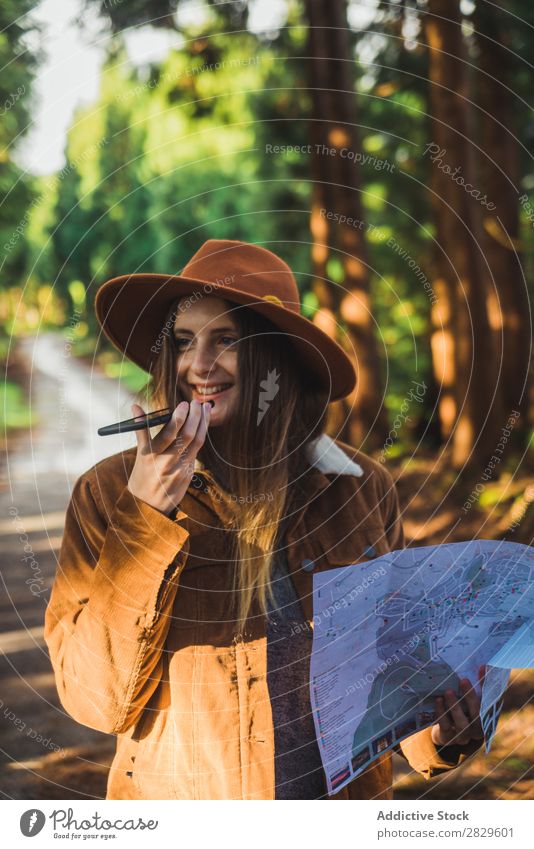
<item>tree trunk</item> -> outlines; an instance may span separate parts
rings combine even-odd
[[[479,200],[467,193],[465,184],[473,184],[471,144],[468,133],[466,78],[459,6],[457,0],[430,0],[423,20],[429,56],[431,140],[426,149],[437,224],[436,266],[439,271],[435,285],[438,302],[433,308],[432,317],[434,325],[433,344],[434,371],[438,384],[443,383],[445,392],[440,408],[444,436],[451,434],[453,467],[459,469],[474,459],[481,472],[494,450],[502,417],[498,402],[494,397],[497,381],[497,365],[488,313],[488,292],[481,270],[481,257],[476,238],[484,208]]]
[[[384,443],[388,430],[387,413],[383,403],[383,384],[372,316],[368,259],[364,234],[358,165],[343,153],[359,151],[357,102],[354,86],[354,58],[351,51],[345,0],[305,0],[304,4],[308,27],[308,85],[312,106],[310,126],[313,190],[311,219],[313,274],[313,289],[319,299],[319,309],[314,321],[334,338],[338,321],[344,322],[347,336],[342,344],[354,361],[358,377],[357,390],[343,403],[334,405],[332,425],[342,427],[343,438],[368,450],[378,450]],[[332,255],[339,259],[343,269],[342,285],[335,284],[328,278],[327,263]],[[361,222],[361,228],[339,222],[342,216]],[[328,213],[339,216],[337,221],[326,217]],[[343,428],[343,419],[347,419],[347,426]],[[348,416],[350,404],[353,412]]]
[[[514,89],[510,53],[506,48],[505,35],[502,29],[503,14],[499,15],[495,5],[477,3],[474,18],[478,56],[477,90],[480,109],[480,145],[481,149],[479,174],[482,186],[494,208],[484,212],[483,221],[482,243],[487,262],[485,270],[491,290],[492,324],[502,358],[500,389],[503,402],[505,418],[516,411],[521,413],[510,441],[519,446],[528,431],[528,380],[530,351],[529,336],[529,302],[524,272],[519,254],[519,219],[518,202],[520,150],[515,131],[515,98],[506,87]],[[498,67],[498,78],[494,73]]]

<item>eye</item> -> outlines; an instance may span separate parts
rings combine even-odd
[[[174,337],[175,344],[178,350],[182,350],[185,344],[192,340],[185,337]]]
[[[178,351],[182,351],[186,349],[186,348],[192,340],[188,337],[180,337],[174,336],[174,342],[176,347]],[[237,342],[237,337],[230,335],[221,335],[220,340],[225,347],[230,347]]]

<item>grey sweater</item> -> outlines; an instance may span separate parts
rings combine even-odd
[[[271,576],[271,581],[276,601],[274,607],[270,604],[267,626],[267,679],[272,709],[275,746],[275,799],[316,799],[325,797],[327,792],[311,709],[309,686],[309,674],[312,630],[301,626],[306,622],[288,570],[285,552],[281,549],[275,554]]]

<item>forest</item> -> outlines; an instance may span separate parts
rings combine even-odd
[[[44,176],[27,172],[17,155],[32,123],[43,56],[32,17],[36,0],[4,0],[0,6],[0,118],[0,352],[5,376],[0,407],[4,448],[41,423],[31,401],[32,381],[22,342],[37,335],[55,334],[76,359],[135,393],[143,392],[148,375],[121,358],[99,331],[92,304],[99,286],[114,275],[147,271],[176,275],[207,238],[250,240],[276,252],[294,269],[305,315],[339,342],[352,357],[359,379],[353,395],[330,406],[329,433],[385,462],[397,483],[411,545],[480,537],[530,543],[534,532],[534,408],[531,305],[534,292],[534,116],[533,112],[534,6],[524,0],[280,0],[278,20],[267,30],[251,26],[254,2],[211,0],[82,0],[87,14],[98,16],[107,54],[99,73],[97,98],[76,108],[65,138],[63,168]],[[517,715],[508,730],[521,753],[497,763],[491,780],[466,771],[464,793],[482,797],[532,793],[534,750],[531,738],[524,740]],[[133,62],[127,39],[131,30],[172,32],[175,46],[159,62]],[[508,709],[523,703],[530,686],[519,676]],[[399,793],[416,793],[408,781]]]

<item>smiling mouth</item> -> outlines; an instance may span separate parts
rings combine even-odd
[[[192,384],[193,395],[195,399],[203,400],[204,401],[217,398],[233,387],[233,384],[229,383],[222,383],[220,384],[214,385],[201,390],[196,386]]]

